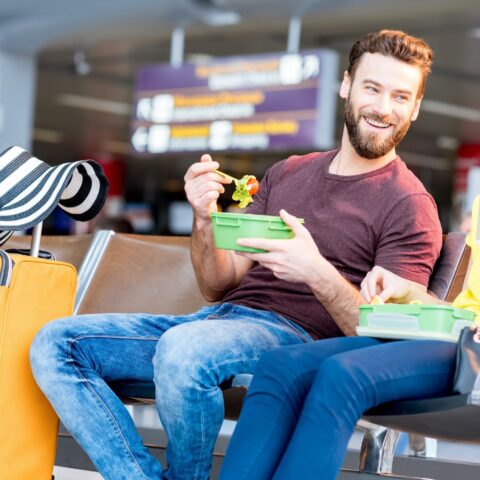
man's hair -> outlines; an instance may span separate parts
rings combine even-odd
[[[408,35],[404,32],[396,30],[380,30],[382,31],[367,34],[364,38],[355,42],[350,52],[349,59],[348,73],[352,81],[361,58],[366,53],[378,53],[418,67],[422,74],[422,80],[417,97],[420,98],[424,94],[426,80],[429,73],[433,57],[433,52],[429,45],[422,39]]]

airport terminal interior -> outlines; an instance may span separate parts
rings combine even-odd
[[[189,166],[207,152],[220,163],[220,170],[236,178],[254,174],[260,181],[269,167],[290,156],[339,148],[344,124],[343,100],[338,96],[351,45],[366,33],[386,29],[399,29],[428,41],[435,54],[419,116],[396,152],[427,188],[437,205],[443,232],[468,231],[473,199],[480,191],[480,0],[213,0],[84,0],[76,3],[57,0],[1,0],[0,5],[0,151],[17,144],[52,166],[89,158],[99,162],[111,184],[105,207],[95,219],[78,223],[58,208],[43,222],[43,234],[66,239],[108,231],[146,236],[181,236],[184,249],[191,233],[193,213],[184,192],[184,176]],[[480,479],[480,431],[474,444],[400,433],[393,464],[399,478]],[[61,424],[54,472],[55,480],[89,480],[103,478]],[[163,461],[166,438],[153,404],[126,406],[147,445],[156,445],[155,455]],[[216,478],[236,420],[225,419],[217,444],[212,479]],[[364,431],[359,427],[350,441],[345,468],[357,469]],[[222,211],[239,212],[230,188],[218,200]],[[337,478],[367,479],[375,475],[352,475]]]

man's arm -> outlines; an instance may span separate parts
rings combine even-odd
[[[241,253],[242,256],[258,262],[271,270],[276,277],[284,280],[308,285],[318,300],[329,313],[345,335],[356,335],[356,327],[358,323],[358,307],[365,302],[359,291],[340,274],[336,268],[321,255],[313,239],[307,229],[293,216],[282,210],[279,215],[292,229],[296,236],[291,240],[239,239],[238,244],[267,250],[267,253]]]
[[[334,266],[322,257],[324,261],[322,266],[316,269],[316,274],[309,283],[309,285],[316,297],[322,304],[329,313],[337,325],[346,336],[355,336],[359,317],[359,306],[366,303],[357,288],[344,278]]]
[[[232,182],[213,172],[220,166],[217,162],[212,161],[210,155],[202,155],[201,161],[190,166],[184,178],[185,182],[185,190],[188,200],[192,206],[194,215],[191,244],[191,256],[194,269],[201,293],[209,301],[216,301],[222,298],[225,292],[236,286],[252,264],[251,260],[239,257],[230,251],[216,249],[214,243],[210,213],[218,210],[216,202],[220,194],[224,192],[224,184]]]
[[[403,278],[380,266],[375,266],[366,276],[361,284],[361,293],[364,299],[369,303],[376,294],[384,301],[390,300],[396,303],[409,303],[417,299],[423,303],[432,304],[445,304],[447,303],[428,293],[426,287],[418,283]]]

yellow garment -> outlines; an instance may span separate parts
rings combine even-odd
[[[467,289],[463,291],[457,296],[453,302],[453,306],[460,308],[464,308],[473,311],[476,315],[476,323],[480,325],[480,245],[477,239],[480,239],[478,230],[480,218],[480,194],[474,200],[472,212],[472,227],[470,233],[467,235],[466,242],[471,248],[471,263],[469,275],[467,281]]]

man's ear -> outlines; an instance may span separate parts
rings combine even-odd
[[[423,97],[419,97],[421,98],[416,99],[413,111],[411,117],[411,121],[415,121],[418,117],[420,109],[421,103]]]
[[[350,77],[347,70],[344,73],[343,80],[341,85],[339,94],[341,98],[346,99],[348,98],[351,82]]]

